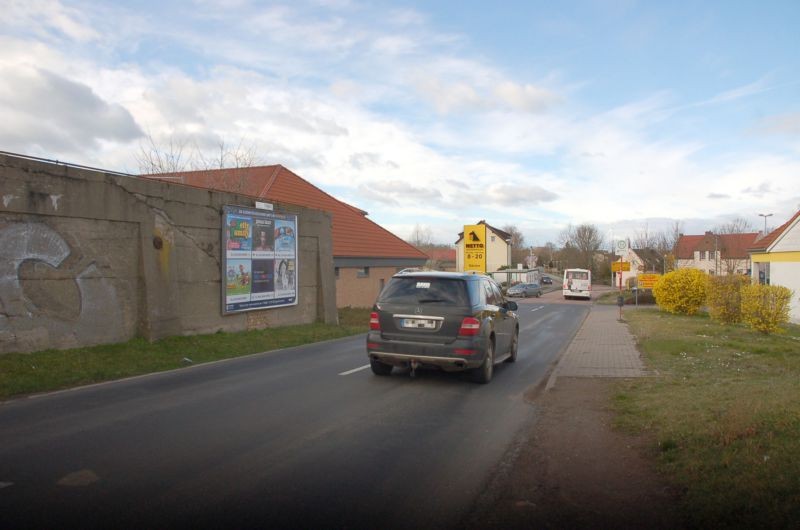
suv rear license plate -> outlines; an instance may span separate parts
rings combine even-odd
[[[436,329],[436,321],[432,320],[424,319],[410,319],[406,318],[401,320],[401,324],[403,328],[411,328],[432,329]]]

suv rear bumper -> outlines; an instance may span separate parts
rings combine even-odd
[[[446,371],[461,371],[479,367],[483,363],[486,353],[485,338],[467,339],[458,339],[452,343],[446,344],[425,343],[382,339],[378,333],[369,333],[367,337],[367,351],[369,359],[378,361],[395,366],[408,366],[414,361],[424,366],[434,366]],[[473,354],[466,355],[454,353],[457,349],[464,350],[475,350]]]

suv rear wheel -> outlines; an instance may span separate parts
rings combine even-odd
[[[389,376],[394,366],[372,359],[370,359],[370,366],[372,371],[375,375],[384,376]]]
[[[511,346],[509,350],[510,356],[504,361],[510,363],[516,362],[517,358],[518,346],[518,339],[519,331],[520,330],[516,329],[512,341]]]
[[[474,382],[482,384],[490,383],[493,373],[494,349],[494,344],[493,340],[490,340],[487,349],[486,356],[482,365],[471,372],[471,377]]]

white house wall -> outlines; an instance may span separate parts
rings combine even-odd
[[[770,265],[770,285],[776,285],[785,286],[793,291],[790,310],[790,320],[795,323],[800,323],[800,262],[772,262]]]
[[[501,237],[494,234],[491,230],[487,228],[487,271],[489,272],[498,270],[502,266],[510,264],[510,247]],[[464,247],[463,237],[456,245],[456,270],[460,271],[464,271],[464,261],[463,257]]]

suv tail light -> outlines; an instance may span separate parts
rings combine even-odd
[[[369,326],[370,330],[381,330],[380,326],[379,317],[377,312],[371,312],[370,317]]]
[[[459,331],[459,336],[474,336],[478,334],[480,329],[480,321],[473,317],[465,317],[462,322]]]

